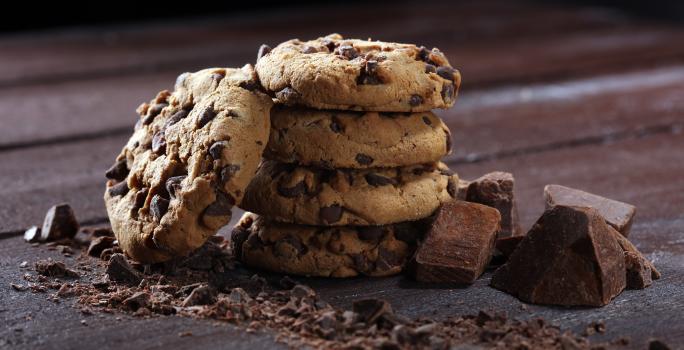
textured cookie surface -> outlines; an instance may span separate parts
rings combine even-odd
[[[336,33],[325,37],[305,42],[295,39],[282,43],[270,51],[261,51],[255,67],[262,85],[274,94],[280,102],[290,105],[302,105],[320,109],[343,109],[390,112],[427,111],[436,108],[449,108],[454,104],[461,81],[460,73],[451,67],[445,56],[437,49],[430,50],[410,44],[345,39]]]
[[[336,226],[351,225],[381,225],[421,219],[431,215],[441,204],[457,195],[458,176],[451,172],[443,163],[436,163],[395,168],[380,168],[349,170],[345,169],[325,169],[299,166],[271,161],[264,161],[246,191],[240,208],[272,218],[277,221],[311,225]]]
[[[267,141],[270,126],[269,113],[272,103],[267,95],[259,91],[253,68],[248,65],[240,69],[213,68],[179,76],[174,92],[162,91],[149,103],[142,104],[138,109],[140,119],[132,136],[106,174],[108,178],[104,199],[113,230],[124,252],[144,264],[167,260],[174,256],[184,255],[201,246],[207,238],[229,222],[232,206],[240,201],[249,182],[256,170]]]
[[[356,227],[321,227],[279,223],[251,213],[246,213],[232,232],[231,244],[237,257],[247,265],[276,272],[310,276],[335,277],[350,277],[359,275],[376,276],[386,276],[399,273],[407,260],[415,250],[416,242],[424,229],[420,223],[404,223],[382,226]]]
[[[271,133],[265,157],[287,163],[294,163],[329,168],[348,168],[393,167],[436,162],[449,153],[451,146],[451,136],[448,128],[440,119],[431,112],[412,113],[388,113],[318,110],[277,106],[273,109],[271,115]]]

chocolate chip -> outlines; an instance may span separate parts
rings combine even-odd
[[[451,81],[454,81],[454,74],[455,70],[453,68],[446,66],[441,66],[436,69],[436,74],[445,79],[447,79]]]
[[[165,153],[166,151],[166,144],[165,135],[163,130],[160,130],[154,134],[152,141],[152,152],[156,154],[161,155]]]
[[[422,118],[423,122],[427,125],[432,125],[432,121],[427,117],[429,116],[423,116]]]
[[[126,159],[121,159],[112,165],[105,173],[106,178],[111,179],[118,181],[122,181],[125,179],[129,172],[127,165]]]
[[[51,207],[47,212],[44,221],[41,232],[41,241],[52,241],[67,238],[73,238],[79,230],[79,224],[75,216],[72,208],[67,203],[62,203]]]
[[[231,214],[231,210],[235,202],[234,198],[228,194],[221,191],[216,191],[216,200],[205,209],[204,215],[213,216],[225,216]]]
[[[142,120],[143,125],[148,125],[152,123],[156,116],[160,114],[163,109],[164,108],[169,105],[166,103],[158,103],[148,108],[147,114]]]
[[[128,185],[126,181],[122,181],[110,187],[108,190],[109,195],[113,197],[118,196],[122,196],[126,194],[129,190]]]
[[[336,42],[332,40],[328,39],[324,39],[322,42],[323,45],[332,53],[339,44]]]
[[[384,227],[380,226],[359,226],[357,229],[357,234],[360,239],[366,241],[376,241],[383,237],[385,231]]]
[[[265,44],[263,44],[259,47],[257,57],[257,61],[272,51],[272,48],[269,46]]]
[[[230,139],[229,137],[228,140],[222,141],[220,141],[213,143],[209,149],[209,153],[211,157],[215,160],[220,160],[221,158],[223,149],[227,147],[228,146],[228,142]]]
[[[353,46],[349,45],[342,45],[337,48],[336,53],[336,54],[344,57],[350,60],[355,58],[358,57],[358,53],[354,48]]]
[[[302,50],[303,53],[308,54],[316,53],[319,51],[315,48],[307,45],[308,46],[304,46],[304,48]]]
[[[452,141],[451,136],[449,132],[445,130],[446,140],[446,152],[449,153],[452,149]]]
[[[419,95],[418,95],[415,94],[410,97],[409,102],[410,106],[415,107],[421,105],[423,102],[423,98]]]
[[[422,61],[426,62],[429,60],[430,52],[426,47],[422,46],[421,46],[418,53],[417,58]]]
[[[444,101],[449,102],[453,100],[455,93],[455,89],[453,84],[444,84],[441,93],[441,95]]]
[[[114,281],[127,283],[135,285],[139,284],[142,279],[142,275],[136,270],[131,266],[125,258],[123,254],[113,254],[110,259],[107,267],[106,272],[110,280]]]
[[[299,181],[295,186],[291,187],[286,187],[281,184],[278,184],[277,189],[278,193],[282,196],[288,198],[292,198],[297,197],[307,192],[307,187],[305,181]]]
[[[333,116],[331,119],[330,126],[330,128],[333,132],[338,133],[343,133],[344,131],[344,129],[340,121],[337,117]]]
[[[287,104],[291,104],[295,103],[299,100],[301,96],[297,91],[290,87],[287,87],[275,93],[276,98],[282,102]]]
[[[216,113],[213,108],[213,106],[208,106],[202,111],[197,120],[197,127],[200,128],[204,127],[204,126],[216,117]]]
[[[360,153],[358,153],[355,158],[356,161],[361,165],[369,165],[373,163],[374,159],[371,157],[367,155]]]
[[[162,197],[157,193],[152,199],[150,205],[150,209],[153,216],[156,220],[160,220],[166,213],[168,209],[169,204],[169,200]]]
[[[182,175],[180,176],[176,176],[168,178],[165,184],[166,189],[170,197],[171,198],[175,199],[178,192],[181,188],[181,182],[188,176]]]
[[[436,67],[434,65],[430,64],[426,64],[425,69],[425,73],[436,73]]]
[[[447,187],[447,191],[452,198],[456,198],[458,194],[458,187],[453,178],[449,178],[448,180]]]
[[[342,207],[337,204],[333,204],[335,205],[320,208],[319,215],[320,220],[325,224],[331,224],[337,222],[341,219],[343,211]]]
[[[235,164],[228,164],[221,169],[220,175],[221,183],[225,184],[231,180],[236,173],[240,170],[240,166]]]
[[[149,192],[149,189],[146,187],[138,191],[135,196],[133,210],[135,210],[139,209],[143,207],[146,199]]]
[[[167,120],[164,126],[164,128],[170,127],[178,122],[182,119],[183,119],[187,117],[189,113],[187,110],[182,109],[170,116]]]
[[[255,80],[250,80],[242,82],[237,86],[244,89],[249,91],[253,91],[260,90],[261,86],[259,82]]]
[[[357,79],[357,84],[362,85],[377,85],[383,83],[379,76],[377,75],[378,61],[374,60],[368,60],[365,64],[360,71],[359,77]]]
[[[372,173],[367,173],[364,177],[367,183],[372,186],[376,187],[389,185],[393,185],[397,184],[397,181],[391,178],[390,178],[376,174],[371,172]]]

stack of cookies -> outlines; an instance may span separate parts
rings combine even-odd
[[[450,131],[431,109],[452,107],[461,81],[459,72],[453,69],[439,50],[404,44],[345,39],[336,34],[311,41],[289,40],[272,49],[262,45],[256,65],[258,79],[265,90],[275,98],[276,104],[271,111],[270,138],[261,164],[245,192],[240,206],[248,211],[233,231],[232,244],[236,256],[248,265],[278,272],[312,276],[348,277],[357,275],[384,276],[398,273],[413,252],[421,229],[421,220],[427,218],[443,203],[457,197],[458,177],[439,161],[451,150]]]

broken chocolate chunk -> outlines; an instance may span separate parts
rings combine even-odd
[[[257,57],[257,61],[266,55],[271,52],[272,48],[269,46],[265,44],[263,44],[259,47]]]
[[[434,65],[430,64],[426,64],[425,67],[425,73],[436,73],[436,67]]]
[[[436,74],[443,78],[448,79],[446,80],[454,81],[455,79],[454,77],[455,69],[452,68],[447,66],[443,66],[436,68]]]
[[[337,117],[333,116],[331,119],[330,125],[330,129],[335,133],[343,133],[344,131],[344,129],[340,121]]]
[[[602,306],[608,303],[626,287],[626,273],[622,249],[611,233],[611,229],[602,218],[598,211],[592,208],[558,205],[546,210],[521,242],[505,264],[494,273],[491,282],[493,287],[511,294],[526,302],[542,304],[573,306]]]
[[[187,117],[189,113],[187,110],[181,109],[170,117],[167,120],[164,125],[164,129],[173,125],[177,123],[182,119],[186,118]]]
[[[147,113],[147,114],[142,120],[143,125],[148,125],[152,123],[157,115],[159,115],[164,108],[168,106],[168,104],[166,103],[158,103],[148,108]]]
[[[133,215],[137,215],[137,211],[139,209],[143,207],[145,203],[147,196],[149,192],[149,188],[145,187],[138,191],[135,196],[134,201],[134,205],[132,209],[136,214]]]
[[[547,185],[544,189],[544,196],[547,208],[557,205],[589,207],[595,208],[607,222],[623,235],[627,237],[629,233],[636,210],[636,208],[632,205],[603,197],[579,190],[559,185]]]
[[[106,178],[111,179],[118,181],[123,181],[129,173],[129,169],[128,169],[126,160],[122,159],[113,164],[105,173]]]
[[[483,273],[493,253],[496,236],[500,228],[500,222],[501,218],[497,210],[480,204],[455,200],[444,204],[439,208],[431,227],[427,233],[423,242],[419,247],[411,263],[410,270],[416,279],[423,282],[445,282],[465,284],[471,284]]]
[[[624,252],[627,276],[627,288],[632,289],[642,289],[651,284],[648,280],[656,280],[662,277],[660,273],[652,262],[645,258],[637,248],[623,235],[613,228],[611,227],[610,231]]]
[[[29,228],[24,232],[24,240],[30,243],[32,243],[39,242],[41,238],[41,229],[36,226],[33,226]]]
[[[213,160],[219,160],[223,157],[222,156],[223,149],[227,148],[228,144],[228,140],[223,140],[225,141],[220,141],[213,143],[211,147],[209,149],[209,153]]]
[[[409,105],[413,107],[415,107],[421,105],[423,102],[423,98],[419,95],[414,94],[413,96],[412,94],[409,100]]]
[[[126,181],[122,181],[110,187],[109,186],[108,192],[110,196],[114,197],[118,196],[122,196],[128,193],[129,189],[128,185]]]
[[[150,294],[146,292],[142,291],[141,292],[137,292],[123,301],[123,305],[124,305],[129,309],[133,311],[137,311],[138,309],[143,308],[147,306],[150,300]]]
[[[79,230],[79,224],[75,217],[73,210],[68,204],[63,203],[54,206],[49,209],[45,217],[41,232],[41,241],[52,241],[67,238],[73,238]]]
[[[199,305],[208,305],[212,304],[216,302],[216,291],[208,285],[201,285],[194,288],[190,294],[182,302],[181,306],[185,307]]]
[[[76,278],[80,277],[77,272],[66,267],[66,265],[62,262],[57,262],[49,259],[47,260],[40,260],[35,263],[35,271],[44,276],[53,277],[59,277]]]
[[[166,214],[169,204],[169,200],[164,198],[158,194],[155,194],[150,203],[150,210],[154,218],[158,221]]]
[[[361,165],[369,165],[373,163],[374,159],[371,157],[365,154],[360,153],[356,155],[355,160]]]
[[[287,104],[285,105],[290,105],[294,104],[299,100],[301,96],[297,91],[290,87],[287,87],[275,93],[276,98],[281,102]]]
[[[214,106],[207,106],[201,113],[198,117],[197,120],[196,124],[198,128],[202,128],[203,127],[212,120],[216,117],[216,113],[213,107]]]
[[[498,253],[504,261],[508,259],[513,253],[518,246],[521,241],[523,240],[524,236],[510,236],[506,237],[497,239],[495,246]]]
[[[319,217],[322,223],[327,224],[331,224],[337,222],[341,219],[343,211],[342,207],[337,204],[333,204],[335,205],[320,208]]]
[[[170,198],[175,199],[177,196],[178,192],[181,188],[181,186],[182,181],[188,176],[182,175],[180,176],[175,176],[168,178],[166,182],[165,187],[170,197]]]
[[[504,172],[491,172],[469,183],[466,195],[466,201],[487,205],[496,209],[501,213],[501,230],[498,238],[523,235],[523,233],[519,223],[517,207],[514,194],[514,178],[512,174]]]
[[[389,185],[396,185],[398,182],[394,179],[379,175],[371,172],[372,173],[367,173],[364,177],[367,183],[372,186],[377,187]]]
[[[104,236],[98,237],[92,240],[87,250],[87,254],[94,257],[100,257],[103,250],[108,248],[112,248],[116,240],[117,239],[113,237]]]
[[[138,285],[142,279],[141,273],[136,270],[130,265],[126,259],[123,254],[113,254],[109,260],[106,272],[110,280],[134,285]]]
[[[358,315],[358,320],[369,325],[375,324],[382,316],[388,314],[390,315],[394,313],[391,306],[387,301],[379,299],[363,299],[352,302],[352,311]]]
[[[165,134],[163,130],[159,130],[161,131],[156,132],[153,137],[152,140],[152,152],[158,155],[163,155],[166,151],[166,145]]]
[[[221,169],[220,175],[221,183],[225,185],[228,181],[230,181],[237,172],[241,169],[240,165],[234,164],[228,164]]]
[[[350,60],[355,58],[358,57],[358,52],[355,50],[353,46],[349,45],[342,45],[337,48],[335,53],[340,56],[344,57]]]
[[[376,85],[384,83],[379,76],[377,71],[378,65],[378,61],[374,60],[368,60],[362,68],[361,67],[360,73],[357,79],[357,84],[362,85]]]

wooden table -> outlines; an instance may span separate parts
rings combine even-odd
[[[664,277],[646,290],[624,292],[604,308],[573,309],[533,306],[525,309],[517,299],[488,287],[489,273],[469,288],[429,288],[401,277],[375,279],[307,280],[331,303],[345,308],[358,297],[382,297],[407,316],[445,317],[487,309],[505,310],[512,316],[524,318],[542,316],[564,328],[580,332],[590,321],[605,320],[608,333],[591,338],[602,341],[628,335],[632,348],[644,348],[650,338],[660,338],[675,348],[684,348],[684,44],[684,27],[637,19],[613,10],[498,0],[455,5],[444,2],[408,2],[399,6],[354,4],[343,7],[303,8],[258,14],[75,29],[0,37],[0,300],[0,348],[184,348],[189,347],[250,349],[276,347],[271,333],[248,334],[235,327],[177,317],[145,319],[113,315],[84,316],[68,303],[53,303],[41,295],[14,292],[8,284],[21,280],[20,262],[50,256],[63,259],[54,252],[25,244],[19,234],[28,226],[40,223],[47,208],[64,200],[75,208],[78,218],[87,223],[107,222],[102,197],[104,182],[103,173],[131,133],[137,105],[172,85],[178,73],[210,66],[238,66],[254,60],[260,43],[275,44],[291,37],[310,38],[337,31],[348,36],[410,42],[440,47],[463,73],[462,95],[453,110],[438,112],[453,131],[455,150],[445,161],[465,178],[473,178],[496,169],[514,173],[522,223],[527,229],[543,211],[542,190],[545,184],[555,183],[578,188],[634,204],[639,208],[630,238],[660,269]],[[193,337],[179,338],[178,332],[193,331]]]

